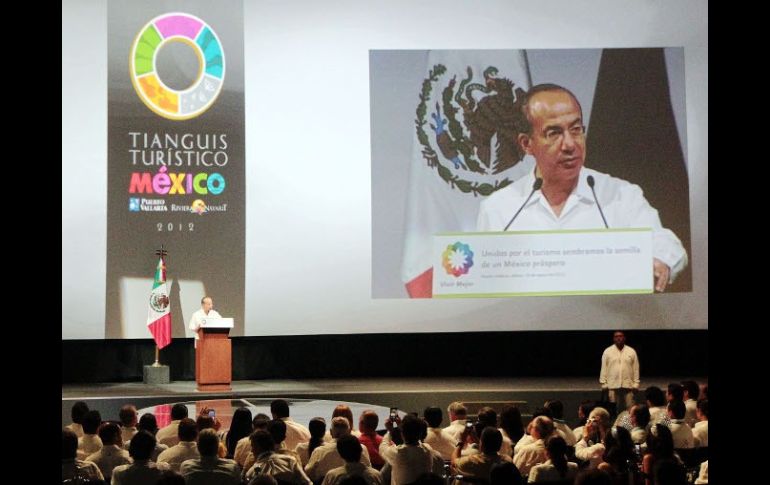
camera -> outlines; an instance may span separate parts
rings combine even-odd
[[[217,415],[216,414],[215,410],[211,409],[213,410],[209,410],[208,415],[209,417],[213,418]]]

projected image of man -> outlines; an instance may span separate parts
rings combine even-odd
[[[478,231],[591,229],[595,228],[650,227],[653,231],[653,271],[656,291],[663,291],[687,265],[688,257],[680,240],[673,232],[663,227],[657,212],[646,200],[640,187],[623,180],[585,167],[586,145],[582,108],[576,97],[566,88],[553,84],[540,84],[531,88],[523,98],[518,116],[519,135],[518,142],[525,152],[535,158],[536,170],[491,195],[481,203],[477,224]]]

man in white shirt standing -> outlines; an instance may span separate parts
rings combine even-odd
[[[640,382],[639,373],[639,360],[634,349],[629,346],[625,345],[625,336],[623,331],[615,331],[613,335],[614,344],[603,351],[601,362],[600,383],[603,390],[608,390],[608,400],[616,404],[618,413],[634,405],[634,391],[639,389]]]
[[[221,318],[221,315],[217,311],[213,309],[213,299],[208,296],[204,296],[201,300],[201,309],[197,310],[192,316],[189,325],[190,330],[195,331],[195,345],[197,348],[197,342],[200,338],[198,333],[203,323],[203,319],[208,318]]]

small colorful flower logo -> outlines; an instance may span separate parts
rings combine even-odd
[[[446,250],[442,253],[442,264],[447,273],[457,277],[468,273],[473,264],[473,258],[474,254],[469,245],[459,242],[455,242],[454,244],[447,246]]]
[[[201,216],[205,211],[206,213],[206,205],[204,201],[200,199],[196,199],[191,205],[191,212],[196,213]]]

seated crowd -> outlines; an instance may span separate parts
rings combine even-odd
[[[469,416],[465,405],[457,401],[448,406],[449,425],[442,428],[443,412],[439,407],[427,407],[420,418],[416,413],[386,418],[382,432],[378,433],[379,417],[372,409],[362,412],[356,427],[350,407],[341,404],[333,410],[328,428],[323,416],[311,419],[307,427],[290,419],[288,402],[279,399],[271,402],[271,415],[253,415],[247,407],[235,410],[229,430],[220,430],[220,423],[204,408],[195,420],[189,418],[186,405],[178,404],[171,409],[171,422],[159,430],[154,414],[138,415],[134,405],[122,406],[118,421],[102,421],[100,413],[79,402],[72,407],[72,423],[62,430],[62,483],[160,484],[315,485],[461,485],[465,482],[492,485],[516,485],[527,483],[642,485],[708,484],[708,409],[707,386],[702,391],[694,381],[670,384],[665,392],[656,386],[645,389],[645,401],[613,417],[614,407],[584,401],[578,411],[580,422],[573,430],[563,419],[563,404],[552,399],[536,410],[525,427],[519,408],[506,405],[499,413],[491,407],[482,407],[475,416]]]

